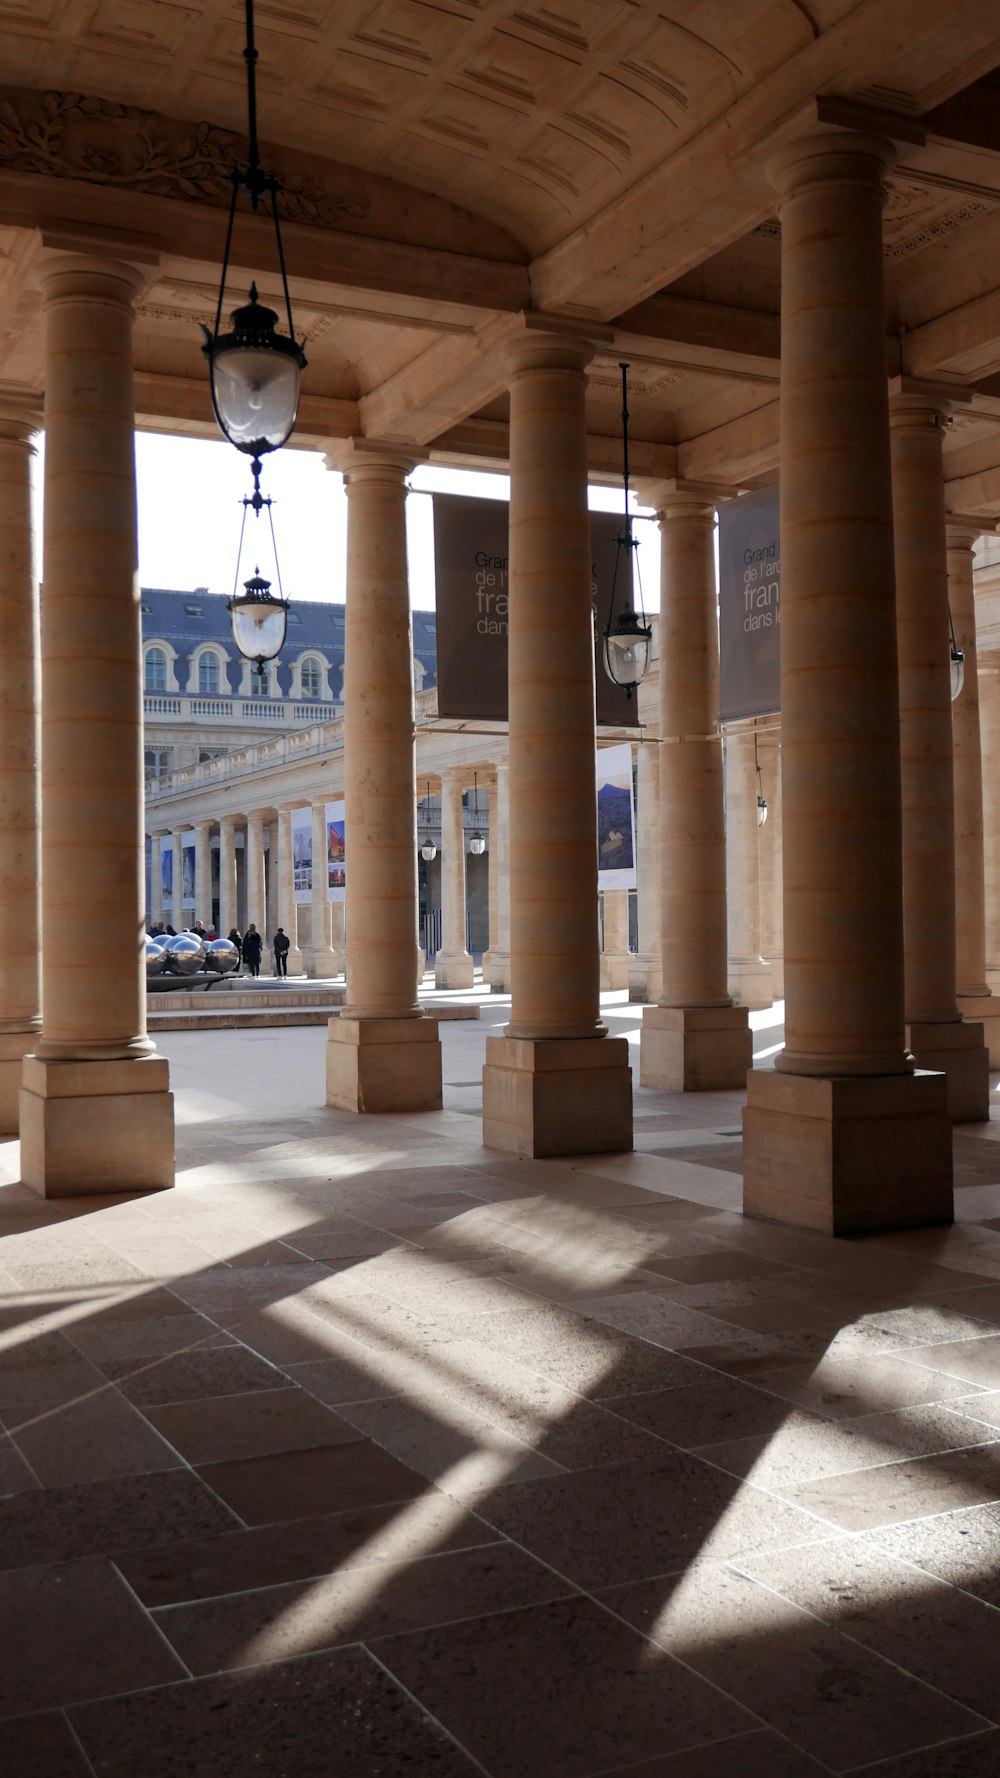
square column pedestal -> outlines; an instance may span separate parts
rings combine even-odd
[[[837,1078],[802,1076],[769,1071],[750,1074],[744,1113],[744,1214],[836,1235],[861,1234],[953,1222],[952,1137],[944,1074],[919,1071],[911,1075]]]
[[[670,1091],[710,1091],[744,1087],[753,1062],[752,1039],[746,1006],[673,1008],[652,1005],[643,1015],[640,1045],[640,1085]]]
[[[351,1018],[342,1016],[330,1020],[326,1050],[326,1102],[329,1106],[360,1113],[436,1110],[442,1108],[442,1059],[437,1020],[426,1016],[398,1019]]]
[[[982,1023],[957,1020],[949,1023],[909,1024],[906,1028],[907,1044],[920,1069],[945,1073],[947,1106],[952,1123],[988,1121],[990,1100],[989,1069],[990,1063]]]
[[[1000,997],[995,993],[990,995],[970,996],[958,996],[958,1006],[964,1020],[980,1024],[988,1055],[988,1064],[991,1071],[1000,1071]]]
[[[20,1098],[23,1076],[23,1061],[25,1053],[31,1049],[36,1037],[31,1031],[0,1033],[0,1135],[17,1137],[19,1127]]]
[[[54,1197],[162,1190],[174,1185],[174,1114],[167,1059],[158,1056],[108,1061],[48,1061],[27,1054],[23,1061],[23,1082],[20,1098],[21,1180],[45,1197]]]
[[[487,1058],[483,1073],[483,1145],[530,1159],[564,1155],[627,1152],[633,1148],[632,1111],[632,1080],[627,1040],[620,1038],[548,1039],[520,1039],[501,1036],[487,1038]]]
[[[452,955],[442,952],[437,954],[435,961],[435,987],[451,990],[469,989],[474,986],[474,965],[472,957],[468,953]]]

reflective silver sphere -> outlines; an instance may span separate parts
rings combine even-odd
[[[175,973],[183,975],[195,975],[200,969],[205,959],[205,948],[203,942],[197,935],[190,932],[183,932],[167,940],[165,948],[168,961],[168,967]]]
[[[240,958],[239,950],[229,939],[221,938],[205,943],[205,968],[226,975],[237,969]]]
[[[158,939],[150,935],[146,935],[145,942],[145,961],[147,977],[162,974],[168,965],[168,960],[163,943]]]

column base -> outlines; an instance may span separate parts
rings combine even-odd
[[[344,959],[331,950],[320,950],[310,954],[309,969],[310,973],[314,979],[331,979],[343,973],[344,969]]]
[[[784,991],[784,959],[772,957],[764,960],[765,966],[770,973],[772,991],[774,1000],[783,1000],[785,996]]]
[[[629,1001],[654,1006],[662,993],[662,969],[658,956],[639,953],[631,955],[629,964],[628,979]]]
[[[743,1214],[835,1235],[851,1235],[950,1223],[953,1219],[951,1127],[944,1074],[927,1072],[879,1077],[815,1077],[761,1071],[749,1075],[744,1113]]]
[[[710,1091],[744,1087],[753,1062],[753,1048],[747,1007],[735,1006],[679,1008],[652,1006],[644,1013],[640,1041],[640,1085],[671,1091]]]
[[[392,1019],[338,1017],[330,1020],[326,1050],[326,1105],[358,1113],[435,1110],[442,1108],[442,1057],[437,1021],[431,1017]]]
[[[158,1056],[106,1062],[43,1061],[31,1053],[24,1058],[20,1106],[21,1180],[45,1198],[162,1190],[174,1186],[174,1115],[167,1060]]]
[[[519,1039],[500,1036],[487,1038],[487,1058],[483,1073],[483,1141],[485,1146],[528,1158],[632,1151],[633,1143],[632,1120],[632,1081],[627,1040],[619,1038],[571,1039]]]
[[[976,1022],[982,1026],[991,1071],[1000,1070],[1000,997],[992,995],[960,995],[956,1003],[965,1020]]]
[[[20,1106],[24,1056],[32,1051],[38,1033],[36,1029],[26,1029],[19,1032],[0,1032],[0,1136],[17,1136],[19,1128]]]
[[[772,1006],[774,999],[774,987],[770,966],[761,961],[731,962],[728,969],[728,991],[734,1004],[749,1010],[759,1010]]]
[[[945,1073],[948,1111],[953,1123],[987,1121],[989,1116],[989,1058],[985,1043],[983,1023],[959,1021],[950,1022],[914,1023],[906,1026],[907,1044],[919,1068]]]
[[[491,992],[507,994],[511,993],[511,961],[509,953],[494,949],[489,954],[489,984]],[[486,962],[484,957],[484,980],[486,976]]]
[[[441,951],[435,959],[435,988],[460,989],[472,987],[474,982],[474,967],[471,955],[467,952],[450,954]]]
[[[629,984],[630,953],[600,953],[600,979],[599,984],[601,992],[615,991],[627,988]]]

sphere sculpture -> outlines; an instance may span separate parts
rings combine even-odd
[[[184,932],[168,939],[165,948],[168,960],[168,966],[173,973],[187,976],[196,974],[200,970],[205,958],[205,946],[198,935],[190,932]]]
[[[147,976],[154,976],[162,973],[168,968],[168,959],[163,943],[149,934],[145,937],[145,963]]]
[[[240,958],[240,954],[235,944],[226,937],[206,942],[204,966],[208,970],[215,971],[221,975],[231,973],[237,969]]]

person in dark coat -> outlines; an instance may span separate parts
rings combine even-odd
[[[272,940],[272,947],[275,963],[275,972],[278,977],[287,977],[287,958],[290,945],[290,941],[283,928],[279,926]]]
[[[242,959],[242,936],[237,928],[233,927],[227,935],[229,940],[237,948],[238,958],[236,972],[238,973],[241,967]]]
[[[262,939],[254,924],[250,924],[243,939],[242,952],[242,960],[248,973],[254,977],[259,977],[262,951]]]

